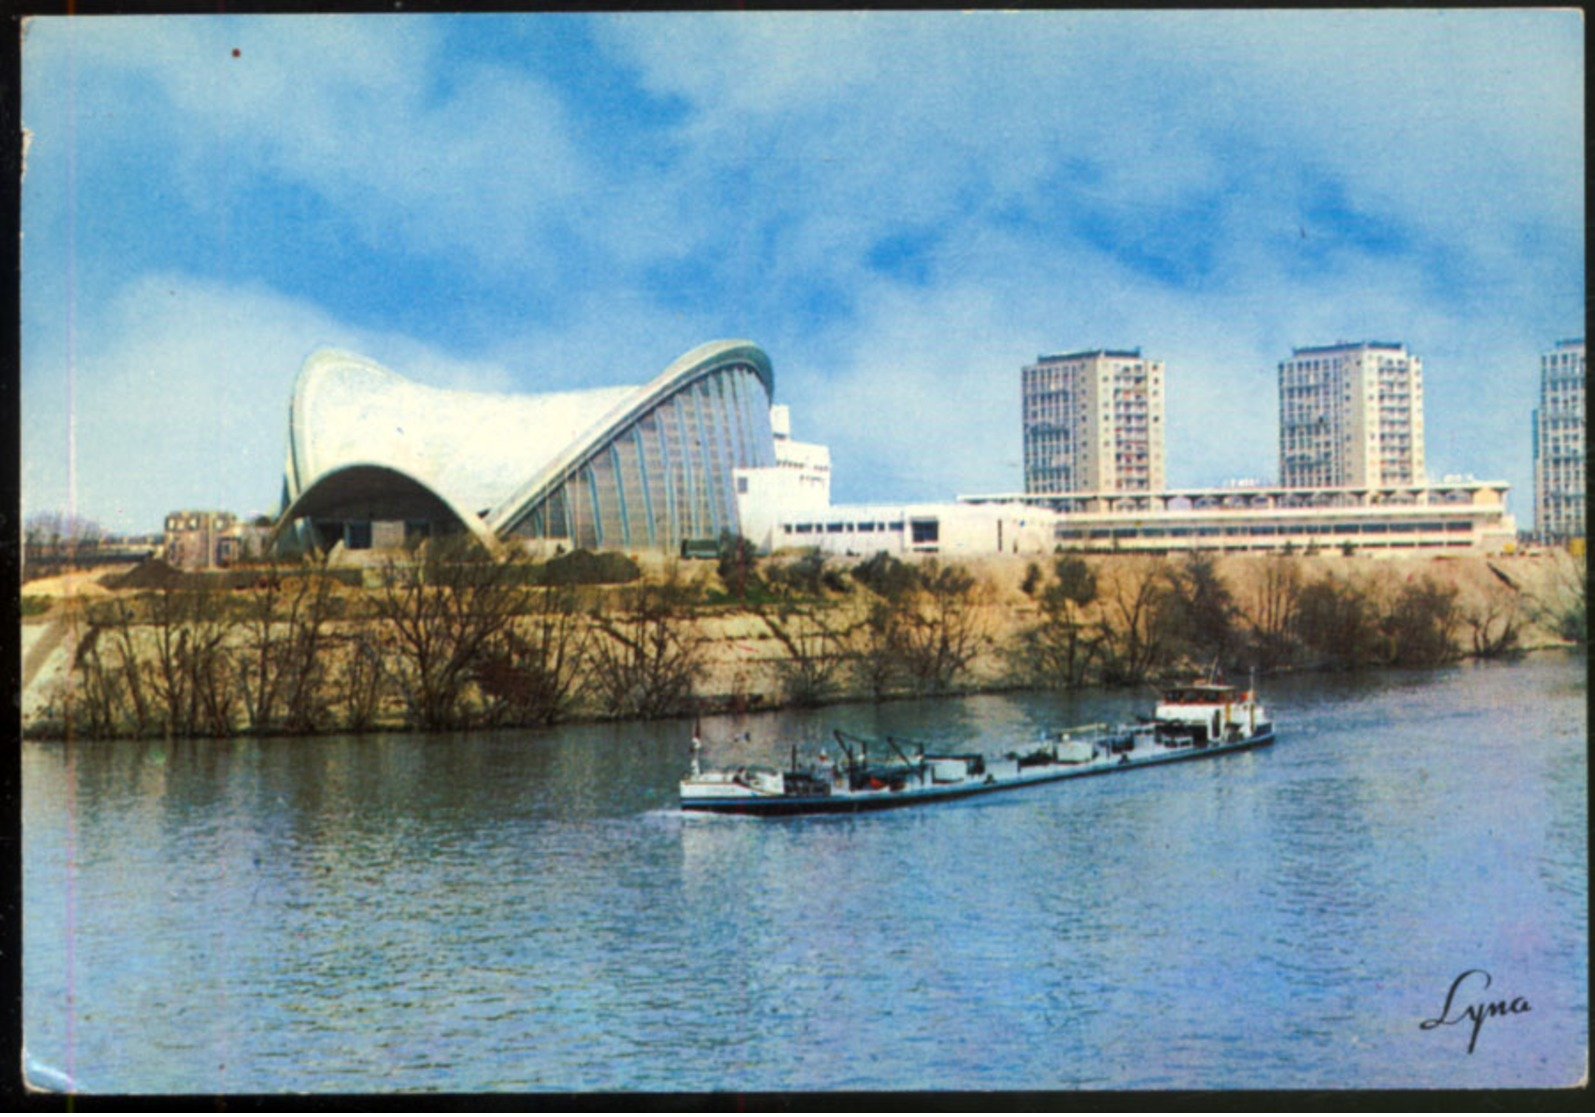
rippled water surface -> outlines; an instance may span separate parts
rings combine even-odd
[[[1281,732],[1274,749],[878,815],[777,820],[681,816],[673,807],[690,727],[682,723],[566,728],[550,732],[177,744],[24,745],[24,1029],[34,1076],[114,1092],[1242,1088],[1569,1085],[1583,1074],[1587,1044],[1587,758],[1584,660],[1543,656],[1431,673],[1281,681],[1267,688]],[[997,752],[1047,726],[1129,717],[1144,697],[1010,695],[707,721],[717,758],[773,761],[833,726]],[[1522,998],[1529,1010],[1486,1019],[1470,1055],[1470,1025],[1419,1027],[1440,1014],[1452,981],[1471,969],[1455,1004]]]

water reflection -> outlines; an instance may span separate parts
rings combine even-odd
[[[691,723],[591,726],[540,733],[24,747],[25,1023],[30,1052],[44,1064],[109,1091],[892,1089],[1524,1084],[1569,1082],[1583,1067],[1587,893],[1583,665],[1544,659],[1427,674],[1281,682],[1268,693],[1284,727],[1276,749],[885,815],[776,820],[684,816],[673,808]],[[819,743],[831,726],[949,746],[1028,739],[1040,726],[1123,719],[1145,703],[1139,695],[1004,695],[704,720],[716,761],[781,762],[792,742]],[[1473,1057],[1416,1026],[1459,969],[1484,964],[1536,998],[1533,1018],[1496,1031]]]

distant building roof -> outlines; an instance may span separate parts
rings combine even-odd
[[[1063,354],[1049,355],[1039,355],[1036,362],[1040,363],[1073,360],[1097,357],[1128,359],[1140,359],[1142,355],[1140,348],[1128,350],[1115,350],[1099,348]]]
[[[1401,342],[1384,342],[1371,340],[1356,342],[1338,342],[1332,345],[1298,347],[1294,347],[1292,351],[1294,356],[1306,354],[1336,352],[1352,350],[1369,349],[1404,350],[1406,346]]]

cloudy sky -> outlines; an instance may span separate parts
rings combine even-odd
[[[1169,484],[1182,487],[1277,476],[1277,364],[1296,346],[1366,339],[1402,341],[1425,360],[1428,471],[1508,479],[1521,525],[1532,515],[1530,425],[1540,351],[1584,331],[1583,26],[1577,12],[1507,10],[1313,13],[1014,13],[62,18],[30,21],[24,39],[22,431],[24,512],[72,508],[114,530],[155,531],[169,508],[276,511],[291,383],[305,356],[323,345],[352,349],[426,384],[523,391],[641,383],[706,339],[749,337],[769,352],[798,437],[832,445],[837,500],[929,499],[1022,488],[1018,369],[1042,352],[1132,346],[1167,363]]]

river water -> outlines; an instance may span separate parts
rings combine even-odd
[[[682,722],[573,727],[544,732],[220,742],[24,744],[24,1033],[34,1078],[100,1092],[990,1090],[1558,1086],[1583,1075],[1587,1048],[1587,774],[1585,661],[1555,654],[1430,672],[1272,681],[1265,690],[1280,730],[1273,749],[874,815],[777,820],[684,816],[673,808],[691,726]],[[835,727],[995,752],[1051,726],[1130,717],[1145,695],[989,696],[705,721],[711,760],[773,761]],[[1463,1009],[1478,1001],[1520,1010],[1486,1018],[1475,1039]],[[1466,972],[1449,1015],[1463,1023],[1426,1028]]]

